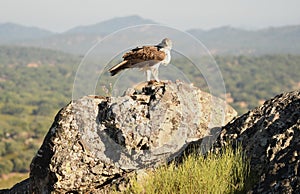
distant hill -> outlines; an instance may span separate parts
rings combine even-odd
[[[37,64],[38,66],[53,65],[64,63],[75,65],[78,65],[81,59],[78,57],[68,53],[65,53],[61,51],[42,48],[31,47],[9,46],[0,46],[0,67],[6,66],[23,67],[27,66],[29,64]]]
[[[226,26],[205,31],[201,29],[195,29],[186,31],[193,35],[200,40],[209,48],[212,53],[221,54],[236,54],[234,55],[243,54],[275,54],[281,53],[300,54],[300,25],[296,26],[274,27],[253,31],[239,29]]]
[[[234,28],[229,26],[225,26],[209,30],[195,29],[188,30],[187,32],[199,39],[214,55],[251,55],[274,54],[300,54],[300,25],[292,26],[274,27],[253,31]],[[79,26],[62,33],[56,34],[49,31],[33,27],[29,27],[13,24],[0,24],[0,44],[14,44],[24,46],[32,46],[46,48],[83,55],[90,48],[99,40],[111,33],[126,27],[147,24],[155,24],[156,22],[151,20],[142,18],[138,16],[134,15],[133,16],[121,17],[115,18],[91,25],[85,26]],[[122,37],[122,41],[129,42],[137,41],[138,37],[129,35]],[[108,52],[115,52],[116,45],[112,45],[111,50],[108,49]],[[149,33],[147,30],[143,33]]]
[[[85,26],[81,26],[73,28],[65,32],[64,34],[83,34],[87,35],[91,34],[96,35],[102,35],[104,36],[109,34],[120,29],[130,26],[132,26],[144,24],[153,24],[157,23],[151,20],[145,19],[144,19],[136,15],[131,15],[133,16],[123,17],[118,17],[105,21],[93,25]]]
[[[0,24],[0,44],[6,44],[13,43],[17,43],[18,41],[33,40],[39,39],[46,38],[54,34],[54,33],[51,32],[46,30],[35,27],[28,27],[12,23],[3,23],[5,24]]]
[[[139,25],[146,24],[155,24],[155,22],[150,20],[139,17],[139,16],[134,15],[132,16],[115,18],[92,25],[86,26],[81,26],[73,28],[65,32],[46,37],[42,39],[39,38],[35,39],[28,39],[17,43],[17,45],[26,46],[32,46],[37,47],[48,48],[54,50],[59,50],[70,53],[84,55],[88,49],[90,49],[97,41],[102,39],[109,34],[113,32],[121,29],[126,27]],[[109,52],[115,51],[116,45],[111,47],[113,48]],[[131,41],[126,38],[125,42]]]

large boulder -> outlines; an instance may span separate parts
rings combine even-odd
[[[261,106],[252,110],[229,123],[222,129],[220,136],[216,144],[217,148],[230,142],[236,144],[240,144],[251,160],[251,173],[257,180],[255,186],[249,190],[250,193],[300,193],[300,90],[292,92],[281,94],[266,102]]]
[[[57,115],[53,124],[45,138],[41,147],[32,161],[30,171],[30,178],[12,188],[10,192],[21,190],[23,185],[24,192],[35,193],[65,193],[69,192],[80,193],[95,193],[108,192],[112,185],[118,190],[122,189],[132,172],[137,172],[142,169],[152,168],[169,161],[180,155],[190,142],[209,136],[211,128],[218,129],[226,122],[236,116],[236,112],[222,100],[200,90],[192,85],[179,82],[173,83],[152,83],[148,82],[127,90],[123,96],[117,97],[86,96],[72,102],[61,110]]]

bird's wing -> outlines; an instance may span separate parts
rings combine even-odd
[[[158,47],[154,46],[144,46],[142,47],[138,47],[128,52],[123,55],[124,61],[126,60],[132,65],[136,64],[137,63],[148,61],[156,61],[158,62],[164,60],[164,59],[166,56],[165,52],[161,51]]]
[[[123,61],[109,69],[109,72],[113,75],[117,74],[120,71],[127,68],[143,68],[147,66],[152,66],[165,59],[166,55],[166,53],[165,52],[160,50],[159,47],[153,46],[144,46],[142,47],[138,47],[128,52],[123,55]]]

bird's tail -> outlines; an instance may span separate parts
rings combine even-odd
[[[120,63],[114,66],[110,69],[109,68],[109,72],[111,73],[111,76],[114,76],[115,75],[122,70],[128,68],[124,65],[128,62],[127,61],[128,60],[123,61]]]

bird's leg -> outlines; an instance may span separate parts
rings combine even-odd
[[[158,73],[158,65],[157,67],[152,69],[152,73],[154,78],[157,82],[159,82]]]
[[[148,70],[146,70],[145,74],[146,72],[146,78],[147,82],[149,82],[151,78],[151,72],[148,68]]]

